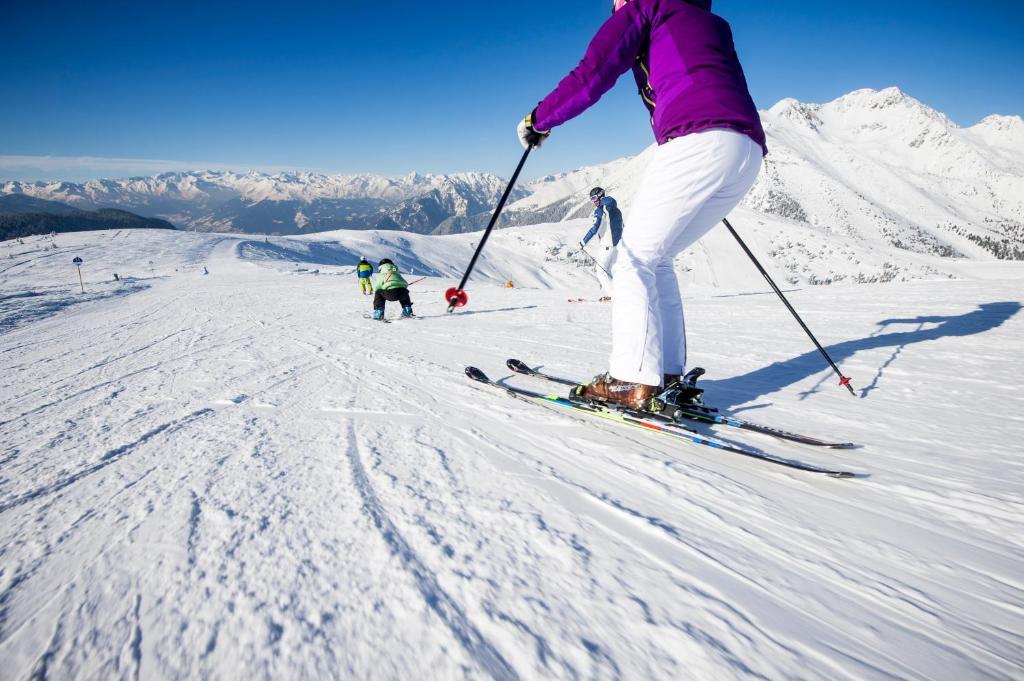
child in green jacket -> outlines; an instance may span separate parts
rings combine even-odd
[[[407,282],[401,275],[396,265],[389,259],[385,258],[380,261],[374,283],[375,291],[373,305],[374,309],[373,318],[381,321],[384,317],[385,301],[398,301],[402,307],[401,316],[407,318],[413,316],[412,303],[409,295]]]

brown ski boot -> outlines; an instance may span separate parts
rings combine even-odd
[[[631,409],[642,410],[650,399],[659,392],[660,387],[615,379],[608,373],[604,373],[595,377],[589,384],[578,386],[573,389],[573,397],[598,402],[623,406]]]

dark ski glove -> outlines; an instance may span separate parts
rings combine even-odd
[[[518,133],[521,143],[524,148],[534,147],[539,148],[550,134],[550,131],[542,131],[536,130],[533,126],[533,121],[534,113],[530,112],[519,124],[518,129]]]

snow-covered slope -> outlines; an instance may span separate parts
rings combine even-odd
[[[844,481],[815,477],[514,400],[466,380],[462,367],[471,362],[503,381],[550,389],[502,369],[510,355],[568,376],[587,377],[606,367],[609,306],[565,300],[594,297],[597,285],[559,249],[584,222],[498,231],[469,287],[470,306],[448,316],[440,294],[460,272],[479,235],[427,237],[396,232],[344,232],[287,239],[149,231],[83,233],[0,245],[0,679],[54,678],[667,679],[1012,679],[1024,674],[1022,584],[1024,517],[1024,403],[1017,383],[1024,330],[1021,262],[985,263],[986,281],[930,281],[796,290],[788,295],[853,380],[860,400],[843,392],[778,302],[760,288],[686,288],[691,360],[708,368],[708,400],[750,419],[859,443],[860,450],[819,451],[753,434],[698,427],[701,432],[795,459],[854,470],[864,477]],[[357,255],[401,257],[403,270],[433,275],[411,287],[419,320],[381,324],[363,318],[371,306],[356,286],[353,267]],[[86,293],[80,293],[71,258],[83,257]],[[683,259],[689,279],[705,264]],[[711,268],[697,278],[729,277]]]

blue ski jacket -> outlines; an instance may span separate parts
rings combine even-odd
[[[618,209],[616,200],[608,195],[602,198],[600,205],[596,207],[593,215],[594,219],[593,225],[583,238],[581,242],[584,246],[601,230],[604,214],[607,210],[612,238],[612,245],[616,247],[622,235],[623,223],[622,212]]]

